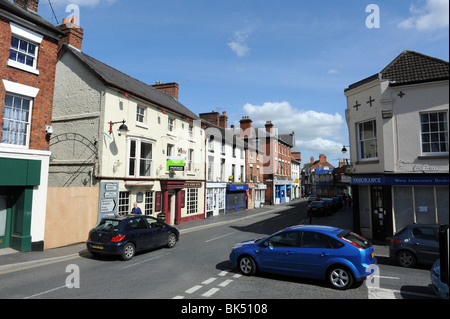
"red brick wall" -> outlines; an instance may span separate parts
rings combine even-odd
[[[6,18],[0,16],[0,78],[6,80],[41,89],[33,102],[29,148],[37,150],[49,150],[49,143],[46,138],[45,125],[51,125],[55,75],[57,56],[58,41],[45,36],[42,42],[39,46],[37,68],[41,74],[38,75],[7,66],[11,42],[11,30],[9,22]],[[0,83],[0,133],[3,120],[3,112],[5,97],[5,89],[1,80]]]

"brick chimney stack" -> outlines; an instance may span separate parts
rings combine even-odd
[[[248,116],[244,116],[240,121],[240,136],[243,137],[252,137],[252,121]]]
[[[227,127],[227,123],[228,117],[225,111],[224,113],[223,111],[222,115],[219,116],[219,126],[222,128],[226,129]]]
[[[58,29],[63,32],[66,33],[66,37],[62,38],[60,44],[61,46],[63,42],[73,46],[74,47],[81,51],[83,38],[84,36],[84,30],[78,25],[77,24],[77,18],[78,17],[75,16],[64,19],[62,25],[58,26]]]
[[[38,9],[39,0],[14,0],[14,3],[19,6],[32,12],[37,13]]]
[[[162,83],[158,82],[154,85],[151,86],[171,96],[176,100],[178,100],[179,94],[179,87],[178,83],[173,83],[175,82],[169,83]]]
[[[268,133],[272,135],[273,133],[273,125],[271,121],[267,121],[265,125],[266,131]]]

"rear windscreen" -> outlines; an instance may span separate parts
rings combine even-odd
[[[120,221],[115,220],[111,220],[103,219],[99,224],[99,225],[95,227],[95,230],[102,231],[118,231],[119,227]]]
[[[358,245],[364,249],[368,248],[372,245],[371,244],[368,240],[357,234],[352,232],[344,232],[339,235],[339,236],[348,240]]]

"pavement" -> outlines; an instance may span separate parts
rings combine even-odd
[[[41,251],[23,252],[19,252],[10,248],[0,249],[0,275],[14,270],[31,268],[35,266],[53,262],[57,260],[72,259],[83,254],[88,254],[84,243]],[[307,201],[301,198],[290,203],[285,203],[277,205],[266,205],[260,208],[221,215],[206,219],[198,220],[190,222],[177,226],[181,234],[234,222],[234,221],[252,218],[288,209],[286,206],[292,206],[298,203]],[[352,208],[345,206],[335,213],[329,216],[321,217],[306,218],[300,223],[305,224],[316,224],[332,226],[347,229],[352,229]],[[385,257],[389,257],[389,247],[383,243],[374,243],[375,255]]]

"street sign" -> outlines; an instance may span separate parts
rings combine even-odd
[[[117,216],[117,208],[119,197],[119,182],[101,182],[100,185],[99,211],[99,219],[106,217]]]

